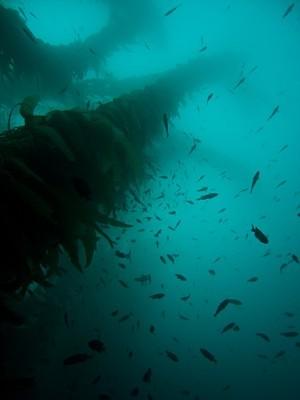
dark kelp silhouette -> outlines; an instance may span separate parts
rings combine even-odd
[[[107,2],[103,0],[109,11],[109,19],[106,25],[97,32],[84,39],[76,38],[71,43],[64,45],[55,45],[47,43],[34,35],[27,25],[27,21],[20,10],[8,8],[0,4],[0,102],[9,105],[13,105],[17,99],[28,94],[28,92],[36,91],[44,97],[58,98],[70,93],[79,101],[81,96],[77,87],[81,88],[83,80],[88,72],[92,70],[98,73],[107,58],[116,50],[149,32],[159,29],[159,17],[152,0],[146,0],[139,2],[132,0],[116,0]],[[106,81],[101,79],[102,87],[106,85]],[[98,86],[98,79],[94,82]]]
[[[59,259],[61,253],[66,251],[75,267],[80,271],[91,262],[98,238],[103,237],[112,247],[114,243],[104,227],[111,225],[126,228],[130,226],[116,219],[116,214],[125,198],[126,191],[130,185],[137,184],[143,177],[147,160],[144,150],[152,141],[156,133],[164,137],[162,115],[166,112],[170,118],[174,116],[180,103],[186,94],[196,88],[198,83],[209,80],[211,73],[215,76],[213,65],[217,63],[221,66],[221,60],[198,59],[164,74],[154,83],[144,89],[124,95],[93,110],[87,111],[74,110],[62,111],[52,111],[42,116],[34,115],[34,109],[39,99],[34,96],[26,97],[19,108],[26,125],[4,132],[0,137],[0,195],[1,201],[0,216],[3,234],[0,246],[2,265],[0,280],[1,292],[24,294],[32,281],[47,287],[51,276],[60,274]],[[85,250],[85,265],[80,261],[79,252],[80,242]]]

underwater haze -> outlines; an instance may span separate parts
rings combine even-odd
[[[216,400],[298,400],[300,396],[300,61],[299,49],[300,29],[300,2],[288,0],[84,0],[53,1],[31,0],[2,1],[4,6],[23,10],[28,26],[36,38],[55,46],[88,40],[113,19],[114,24],[104,40],[103,61],[95,69],[89,66],[78,80],[99,78],[115,80],[114,92],[88,94],[77,102],[107,102],[121,94],[149,85],[159,75],[196,58],[203,58],[204,67],[199,69],[199,79],[179,106],[177,115],[168,119],[162,114],[162,131],[147,150],[152,163],[148,175],[136,186],[137,198],[130,198],[128,209],[118,212],[118,218],[133,226],[127,229],[109,227],[108,234],[117,243],[112,249],[106,241],[98,240],[96,254],[90,267],[82,273],[73,268],[66,256],[61,262],[67,272],[54,280],[51,289],[33,288],[34,296],[27,298],[24,308],[29,320],[13,334],[17,341],[10,363],[17,366],[21,374],[33,376],[36,383],[34,394],[17,397],[24,399],[79,399]],[[75,98],[52,97],[41,102],[40,111],[77,106]],[[3,98],[0,125],[4,131],[10,105]],[[11,119],[14,126],[23,123],[15,113]]]

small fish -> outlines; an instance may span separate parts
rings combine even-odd
[[[203,356],[211,362],[216,364],[217,362],[217,361],[215,357],[212,353],[207,350],[203,348],[200,348],[200,352],[201,352]]]
[[[162,230],[162,229],[159,229],[154,235],[154,237],[157,237],[161,234]]]
[[[286,331],[288,332],[284,332],[280,333],[280,335],[286,337],[290,338],[299,336],[299,333],[295,331]]]
[[[228,306],[229,302],[229,301],[230,300],[226,299],[222,301],[218,306],[216,310],[214,315],[215,317]]]
[[[261,132],[264,128],[264,126],[259,126],[261,127],[257,128],[258,129],[254,132],[257,133]]]
[[[140,391],[138,387],[134,387],[131,391],[130,394],[133,398],[134,397],[138,396]]]
[[[176,215],[176,211],[174,210],[175,211],[170,211],[169,214],[172,215]]]
[[[179,360],[178,356],[174,353],[170,351],[166,350],[166,353],[167,357],[171,359],[172,361],[176,362],[180,361]]]
[[[123,263],[118,263],[118,266],[123,269],[126,269],[126,265]]]
[[[116,316],[119,314],[119,310],[114,310],[113,312],[112,310],[111,316],[115,317]]]
[[[247,282],[253,283],[258,281],[258,277],[254,276],[254,277],[248,279]]]
[[[128,357],[131,359],[133,356],[133,351],[129,351],[128,353]]]
[[[213,98],[214,94],[215,93],[210,93],[207,98],[207,103]]]
[[[128,284],[124,281],[122,280],[118,280],[118,281],[121,285],[122,286],[125,288],[129,288]]]
[[[167,254],[168,259],[174,264],[175,263],[175,259],[171,254]]]
[[[199,52],[203,52],[207,50],[208,47],[205,45],[206,46],[202,46],[199,50]]]
[[[166,113],[164,113],[163,116],[163,121],[165,129],[167,136],[168,138],[169,134],[169,124],[168,117]]]
[[[99,353],[104,352],[105,350],[105,346],[103,342],[97,339],[93,339],[95,340],[90,340],[88,343],[88,347],[89,345],[90,349]]]
[[[271,120],[279,111],[279,105],[277,105],[273,110],[267,119],[267,121]]]
[[[294,9],[295,3],[291,3],[287,8],[284,13],[282,17],[283,18],[287,17],[292,11]]]
[[[90,53],[96,56],[96,52],[91,48],[89,48]]]
[[[282,350],[278,352],[274,355],[274,359],[276,359],[280,358],[286,354],[286,351]]]
[[[129,314],[125,314],[123,317],[119,318],[118,322],[124,322],[128,320],[132,315],[132,313],[127,313]]]
[[[180,4],[176,6],[175,6],[166,12],[164,14],[165,18],[166,17],[170,15],[175,12],[178,8],[179,7],[182,5]]]
[[[93,357],[85,353],[78,353],[73,355],[72,355],[64,359],[63,363],[65,364],[63,365],[72,365],[85,362],[86,361],[91,358]]]
[[[161,299],[166,296],[165,295],[164,293],[163,293],[156,293],[149,296],[151,299]]]
[[[255,336],[257,336],[268,342],[270,342],[270,340],[269,336],[264,333],[259,332],[255,334],[257,335]]]
[[[300,262],[299,257],[297,255],[293,254],[291,256],[293,261],[297,263],[298,265]]]
[[[30,30],[26,27],[23,27],[22,31],[23,29],[23,31],[30,40],[35,44],[37,44],[37,40]]]
[[[246,78],[244,77],[240,78],[240,79],[235,86],[234,89],[235,90],[241,85],[245,82]]]
[[[197,146],[197,144],[198,143],[194,142],[188,154],[191,155],[195,150]]]
[[[286,312],[284,313],[287,317],[291,317],[289,318],[294,317],[295,314],[290,312]]]
[[[225,299],[219,304],[216,310],[214,315],[215,317],[222,311],[230,304],[237,305],[241,305],[242,303],[242,302],[236,299]]]
[[[184,321],[190,320],[190,318],[183,315],[184,314],[180,314],[178,315],[181,320],[186,320]]]
[[[218,213],[218,214],[222,213],[226,211],[226,208],[223,208],[219,210]]]
[[[284,180],[282,181],[275,187],[276,189],[284,185],[287,181],[288,180]]]
[[[69,87],[69,83],[61,89],[58,93],[60,95],[65,93]]]
[[[155,326],[154,325],[150,325],[149,330],[150,333],[153,334],[155,333]]]
[[[163,257],[161,254],[160,259],[163,264],[166,264],[166,260],[164,256]]]
[[[27,19],[27,17],[22,7],[18,7],[18,9],[24,18],[26,21]]]
[[[242,305],[242,302],[240,300],[234,299],[228,299],[229,303],[229,304],[238,305]]]
[[[209,193],[207,194],[202,196],[197,199],[198,200],[206,200],[214,198],[218,196],[218,193]]]
[[[36,19],[38,19],[38,17],[32,12],[29,13],[29,14]]]
[[[115,254],[118,258],[124,259],[128,259],[131,260],[131,251],[130,251],[127,253],[122,252],[118,250],[117,251],[116,249]]]
[[[144,44],[148,51],[149,50],[150,52],[151,49],[149,45],[145,40],[144,43]]]
[[[233,322],[232,322],[230,323],[229,323],[225,326],[221,332],[221,334],[222,334],[230,330],[234,330],[232,329],[237,325]]]
[[[159,195],[161,196],[156,197],[155,200],[158,200],[164,198],[165,196],[164,192],[163,192]]]
[[[288,263],[282,263],[280,267],[280,273],[282,273],[282,272],[288,265]]]
[[[270,255],[271,254],[270,250],[267,250],[263,255],[262,257],[266,257]]]
[[[217,275],[216,274],[215,270],[211,269],[207,271],[209,272],[209,274],[213,276]]]
[[[284,145],[280,148],[279,152],[281,153],[282,152],[288,148],[288,145],[286,145],[288,144]]]
[[[129,187],[128,192],[129,190],[129,192],[133,197],[137,203],[141,205],[143,208],[143,210],[147,210],[147,208],[145,204],[143,202],[139,197],[138,195],[133,188]]]
[[[150,383],[152,378],[152,369],[150,368],[148,368],[144,374],[143,377],[143,382],[148,383]]]
[[[191,295],[189,294],[190,295],[182,296],[181,299],[182,301],[186,301],[190,299]]]
[[[175,274],[175,276],[176,276],[178,280],[185,281],[187,281],[187,279],[184,275],[180,274]]]
[[[260,177],[260,173],[258,170],[253,177],[250,191],[251,194],[256,184]]]
[[[264,244],[268,244],[269,243],[269,239],[268,238],[259,228],[255,227],[252,224],[252,228],[251,231],[254,232],[255,237],[262,243]]]
[[[186,202],[192,205],[195,203],[191,200],[186,200]]]
[[[204,186],[199,189],[197,189],[197,192],[203,192],[208,190],[208,187],[206,186]]]

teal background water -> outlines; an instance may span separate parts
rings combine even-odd
[[[118,267],[119,260],[107,244],[101,241],[92,266],[81,275],[65,262],[68,273],[56,281],[55,287],[45,292],[38,290],[39,302],[35,304],[31,323],[23,329],[24,340],[32,346],[24,349],[21,364],[34,372],[38,382],[38,398],[96,399],[102,393],[110,393],[113,399],[131,399],[130,391],[138,385],[140,399],[150,393],[154,399],[282,399],[297,400],[300,396],[299,370],[300,348],[296,346],[300,338],[285,338],[279,333],[300,330],[300,265],[292,261],[291,254],[300,255],[300,177],[299,137],[300,127],[300,63],[299,50],[300,28],[300,5],[296,0],[294,10],[285,18],[281,17],[291,2],[283,0],[182,1],[180,7],[167,18],[162,15],[176,4],[172,1],[153,1],[153,14],[147,20],[150,26],[132,42],[124,44],[106,59],[105,70],[119,78],[162,72],[199,55],[199,50],[207,45],[206,54],[224,56],[231,68],[222,77],[202,84],[181,106],[177,117],[171,120],[170,137],[158,139],[149,151],[156,169],[155,179],[146,180],[139,189],[139,195],[149,206],[146,214],[138,204],[118,216],[135,226],[123,232],[111,229],[111,237],[121,236],[117,247],[123,252],[131,251],[131,261],[125,260],[126,269]],[[48,1],[29,0],[5,2],[35,13],[39,19],[28,18],[28,24],[37,37],[54,44],[68,43],[77,37],[84,38],[104,26],[108,18],[108,1]],[[81,365],[65,367],[62,360],[73,353],[90,352],[87,341],[99,337],[105,344],[107,350]],[[244,303],[238,307],[231,306],[214,318],[214,311],[224,298],[238,298]],[[209,191],[219,193],[219,197],[203,202],[197,200],[201,186],[208,186]],[[251,224],[259,227],[269,238],[269,245],[260,244],[251,231]],[[239,325],[241,331],[221,334],[223,327],[232,321]],[[199,351],[205,347],[217,357],[217,364],[210,363]],[[151,283],[144,286],[133,280],[142,274],[151,274]],[[262,174],[252,194],[248,192],[253,176],[258,169]],[[175,263],[162,263],[159,256],[178,253]],[[151,383],[142,383],[143,374],[150,366],[153,374]],[[269,343],[256,336],[257,331],[266,333],[272,339]],[[163,291],[166,295],[162,300],[153,300],[148,296]],[[166,356],[166,351],[174,352],[180,361],[174,362]],[[189,155],[194,138],[201,140],[193,153]],[[266,121],[276,105],[280,110],[271,120]],[[245,83],[234,89],[241,76],[246,76]],[[188,281],[176,280],[176,273],[184,274]],[[178,220],[182,220],[176,231],[169,230]],[[119,318],[130,313],[128,321],[118,322]],[[136,0],[136,8],[141,12],[142,0]],[[90,384],[98,374],[102,379],[96,384]],[[137,12],[130,20],[133,24],[140,17]],[[253,276],[260,278],[254,284],[247,281]],[[183,302],[180,297],[191,294],[190,300]],[[116,308],[120,312],[116,318],[110,315]],[[69,329],[63,320],[68,312]],[[274,357],[280,350],[285,352],[281,358]],[[155,326],[155,334],[149,332],[150,324]],[[158,239],[154,235],[159,229],[163,229]],[[162,192],[166,193],[164,199],[156,199]],[[126,281],[128,288],[122,286],[118,280]],[[280,265],[289,264],[280,274]],[[207,103],[209,93],[215,94]],[[143,193],[151,188],[151,194]],[[168,214],[175,209],[176,215]]]

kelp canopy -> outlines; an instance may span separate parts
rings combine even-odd
[[[108,216],[116,210],[116,204],[122,188],[131,181],[136,180],[138,169],[138,154],[124,133],[108,120],[112,115],[96,112],[84,113],[77,111],[54,111],[42,117],[33,115],[30,103],[35,102],[31,97],[23,101],[20,111],[25,120],[25,126],[7,132],[0,137],[1,165],[0,175],[1,185],[1,216],[3,235],[0,247],[3,261],[1,276],[1,289],[5,291],[25,290],[32,281],[47,286],[47,280],[51,275],[59,273],[58,263],[60,251],[65,250],[73,263],[79,270],[83,267],[79,259],[79,240],[83,245],[86,256],[86,266],[90,263],[96,246],[97,234],[103,235],[112,246],[114,244],[103,230],[103,225],[128,226]]]
[[[49,286],[49,278],[62,272],[58,265],[61,252],[66,252],[75,266],[80,270],[91,263],[98,237],[102,237],[113,247],[113,242],[108,235],[105,226],[130,227],[125,223],[116,220],[116,212],[124,201],[126,190],[132,184],[137,184],[142,177],[146,160],[145,149],[155,135],[163,131],[162,115],[173,116],[185,94],[192,91],[202,79],[209,80],[211,74],[216,80],[215,65],[221,66],[222,58],[209,60],[198,59],[162,75],[155,83],[144,89],[133,92],[101,105],[96,110],[84,111],[80,110],[52,111],[43,116],[34,115],[34,109],[38,102],[37,97],[27,97],[20,106],[20,112],[25,122],[24,126],[6,131],[0,137],[0,197],[1,201],[0,214],[3,232],[0,247],[2,262],[0,281],[1,293],[24,293],[32,281],[44,286]],[[80,260],[80,247],[85,249],[85,266]]]
[[[83,82],[89,72],[94,71],[98,74],[108,56],[125,44],[134,41],[137,36],[154,29],[157,16],[151,0],[144,0],[140,3],[133,0],[116,0],[112,1],[102,1],[109,11],[109,18],[106,25],[97,32],[83,39],[76,37],[73,42],[65,45],[54,45],[46,42],[35,36],[28,26],[24,10],[20,7],[16,10],[5,6],[0,3],[0,102],[9,105],[13,105],[16,99],[36,91],[44,97],[60,99],[62,94],[67,91],[75,97],[78,103],[79,98],[77,85]],[[101,8],[99,8],[99,20],[101,20]]]

